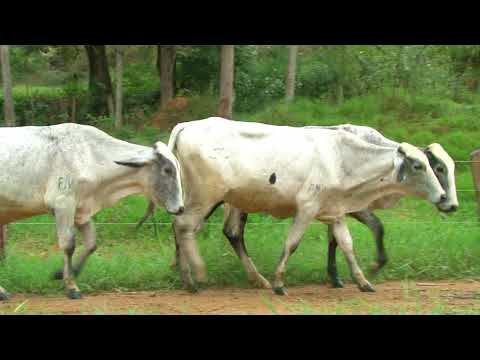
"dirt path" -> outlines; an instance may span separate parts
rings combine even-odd
[[[166,290],[150,292],[126,292],[91,294],[85,295],[84,300],[72,301],[62,297],[56,297],[32,295],[14,295],[9,301],[0,303],[0,314],[462,314],[467,313],[480,314],[480,281],[466,281],[416,282],[390,282],[376,285],[377,293],[360,293],[354,285],[350,284],[343,289],[333,289],[325,285],[313,285],[293,287],[289,289],[289,295],[281,297],[274,295],[268,290],[228,288],[203,290],[198,295],[179,290]]]

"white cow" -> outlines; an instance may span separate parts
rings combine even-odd
[[[345,215],[367,208],[375,200],[393,194],[419,196],[437,205],[446,200],[445,193],[429,165],[427,157],[418,149],[404,142],[394,149],[371,144],[346,131],[338,130],[299,128],[233,121],[220,118],[211,118],[176,125],[169,140],[169,147],[176,155],[180,163],[185,196],[185,213],[175,217],[174,227],[181,273],[184,283],[195,292],[195,284],[189,270],[189,264],[193,267],[196,281],[205,281],[205,264],[198,252],[195,235],[200,229],[206,217],[221,203],[227,203],[245,213],[264,212],[279,218],[294,217],[280,262],[275,273],[274,289],[277,294],[285,293],[283,276],[288,258],[296,248],[308,224],[316,219],[331,225],[335,237],[346,257],[353,277],[362,291],[373,291],[373,287],[365,278],[354,257],[351,237],[345,222]],[[241,259],[247,268],[254,269],[253,262],[247,257]]]
[[[121,199],[129,195],[142,193],[158,206],[164,206],[171,214],[181,214],[184,208],[179,166],[175,157],[165,144],[158,142],[152,148],[133,144],[116,139],[93,127],[75,124],[63,124],[54,126],[5,128],[0,129],[0,161],[2,168],[0,175],[0,224],[4,225],[17,220],[47,213],[54,214],[56,221],[59,246],[64,252],[64,269],[55,276],[63,278],[68,297],[73,299],[80,298],[81,294],[73,278],[79,273],[88,257],[96,248],[95,229],[91,217],[101,209],[112,206]],[[75,266],[72,266],[72,257],[75,247],[74,230],[76,226],[82,234],[85,242],[85,249]],[[7,298],[6,292],[0,288],[0,297]]]
[[[445,150],[438,144],[432,144],[422,150],[427,156],[429,163],[446,194],[446,199],[437,205],[440,212],[452,212],[457,210],[458,206],[454,173],[455,167],[454,162]],[[392,194],[376,200],[366,209],[347,214],[368,226],[373,233],[377,249],[377,261],[372,270],[376,272],[385,265],[387,258],[383,242],[384,228],[380,220],[372,211],[378,209],[386,209],[394,207],[403,196],[402,194]],[[239,257],[247,259],[248,257],[244,239],[244,231],[248,214],[225,203],[224,208],[224,233],[229,240]],[[363,140],[373,144],[394,148],[398,148],[400,144],[387,138],[371,127],[343,124],[335,126],[309,126],[305,129],[320,129],[343,130],[355,134]],[[329,224],[328,235],[329,240],[328,253],[328,265],[327,270],[331,281],[334,287],[344,287],[338,276],[336,265],[336,252],[337,244],[331,227]],[[269,283],[259,274],[254,266],[250,266],[249,262],[243,261],[246,270],[252,281],[263,287],[270,287]]]

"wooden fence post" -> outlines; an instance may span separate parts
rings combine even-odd
[[[477,210],[480,216],[480,149],[478,149],[471,153],[471,161],[472,159],[471,167],[473,178],[473,180],[477,202]]]

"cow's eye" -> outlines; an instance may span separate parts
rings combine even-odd
[[[415,165],[414,163],[414,169],[417,171],[419,171],[423,169],[423,166],[420,164],[416,163]]]
[[[444,171],[443,167],[440,166],[436,168],[436,171],[439,173],[443,173]]]
[[[164,170],[164,173],[169,176],[173,174],[173,173],[172,169],[168,167],[169,168],[165,168]]]

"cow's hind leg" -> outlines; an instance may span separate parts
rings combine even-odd
[[[94,224],[92,220],[89,221],[81,225],[77,225],[78,230],[81,232],[84,242],[84,250],[79,256],[77,261],[73,267],[73,274],[75,277],[80,274],[89,256],[97,249],[96,240],[96,233]],[[54,278],[58,280],[63,279],[63,270],[61,269],[54,274]]]
[[[344,253],[351,272],[352,278],[356,282],[358,286],[361,291],[371,292],[375,291],[373,287],[366,279],[362,271],[358,265],[355,258],[353,248],[353,244],[351,236],[347,226],[344,220],[342,220],[332,224],[333,237],[334,236],[338,244]]]
[[[376,242],[377,254],[377,261],[372,266],[371,271],[374,273],[378,272],[386,264],[388,259],[386,253],[384,245],[384,227],[381,221],[373,212],[366,210],[349,214],[357,220],[369,227],[373,234]]]
[[[58,206],[55,206],[54,211],[56,220],[58,241],[59,241],[59,246],[64,252],[64,260],[63,279],[65,288],[67,295],[70,299],[81,299],[81,293],[74,280],[73,268],[72,263],[72,259],[75,249],[74,217],[75,211],[75,204],[73,200],[69,199],[62,199]]]
[[[305,214],[298,214],[295,218],[294,222],[290,228],[287,240],[285,244],[284,249],[275,273],[275,277],[273,287],[275,294],[279,295],[283,295],[287,294],[286,287],[285,289],[283,278],[286,270],[286,266],[290,255],[294,253],[298,246],[303,235],[309,224],[313,219],[315,217]]]
[[[248,214],[241,211],[227,204],[225,206],[225,215],[223,232],[229,241],[242,263],[247,274],[249,281],[262,288],[266,288],[270,289],[272,287],[269,281],[264,278],[257,270],[247,251],[244,240],[244,230],[247,220]]]
[[[343,288],[344,284],[343,283],[338,276],[337,268],[336,263],[336,254],[337,242],[333,233],[332,225],[328,225],[328,263],[327,272],[330,278],[331,283],[334,288]]]

